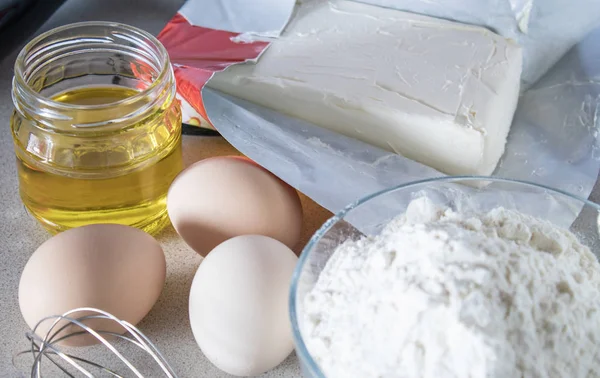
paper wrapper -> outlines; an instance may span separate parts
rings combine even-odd
[[[250,103],[223,95],[205,88],[200,96],[201,88],[212,75],[230,65],[259,58],[269,43],[252,41],[257,36],[278,38],[292,12],[293,1],[274,0],[267,7],[268,0],[262,0],[261,14],[247,14],[235,6],[236,0],[190,1],[159,36],[169,51],[175,66],[180,94],[197,113],[208,120],[236,148],[326,208],[334,212],[363,196],[395,185],[442,175],[432,169],[400,156]],[[600,166],[597,133],[600,98],[600,29],[593,32],[575,46],[534,85],[522,94],[510,133],[506,151],[494,175],[535,182],[587,197],[594,186]],[[553,20],[564,4],[558,6],[555,1],[534,3],[526,29],[529,36],[538,35],[542,30],[542,20]],[[583,30],[579,18],[590,24],[588,11],[582,8],[575,18],[572,12],[566,12],[562,25],[565,39],[554,43],[567,48]],[[221,30],[210,29],[199,23],[192,25],[193,17],[187,14],[194,3],[201,4],[204,10],[212,8],[223,10],[218,16],[228,21],[221,24],[213,22],[210,26]],[[517,12],[529,6],[527,2],[500,0],[480,2],[495,10],[491,3],[509,5],[511,26],[524,28]],[[467,9],[462,2],[448,0],[443,2],[427,2],[446,15],[460,2],[460,9]],[[265,22],[258,22],[253,26],[249,20],[259,20],[272,5],[274,10]],[[415,4],[423,2],[386,0],[388,6]],[[495,12],[481,19],[481,25],[491,25]],[[470,14],[474,19],[481,7],[477,5]],[[560,52],[556,51],[552,58],[546,53],[546,59],[558,59]],[[533,49],[525,43],[526,57]],[[460,20],[465,13],[457,12],[454,18]],[[246,18],[244,26],[235,20]],[[578,0],[577,3],[596,3]],[[579,26],[571,29],[566,24]]]
[[[210,128],[214,128],[207,120],[207,116],[200,93],[202,88],[215,72],[221,71],[231,65],[257,59],[268,46],[268,42],[259,41],[239,43],[236,38],[244,39],[257,35],[274,38],[278,37],[290,18],[294,8],[295,0],[257,0],[247,1],[225,0],[205,1],[187,1],[157,37],[166,47],[173,65],[178,88],[178,95],[182,103],[183,122],[189,124]]]

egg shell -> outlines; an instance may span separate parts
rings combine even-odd
[[[280,364],[293,350],[292,332],[288,314],[288,287],[298,258],[291,250],[279,241],[265,236],[253,235],[244,235],[226,241],[215,248],[202,262],[194,278],[190,293],[189,310],[190,322],[194,336],[203,353],[215,366],[229,374],[240,376],[253,376],[261,374]]]
[[[111,224],[96,224],[72,229],[56,235],[41,245],[30,258],[22,273],[19,286],[19,303],[22,315],[31,329],[44,317],[62,314],[73,309],[84,307],[98,308],[135,325],[149,312],[158,298],[165,283],[166,269],[165,257],[161,247],[154,238],[142,231],[128,226]],[[85,323],[94,329],[124,333],[124,329],[115,322],[104,320],[91,320]],[[63,345],[88,345],[97,342],[92,336],[78,336],[64,340]],[[36,333],[43,337],[53,321],[46,321],[40,325]],[[78,326],[72,326],[61,334],[82,331]],[[81,312],[71,316],[75,317],[85,315]]]
[[[192,165],[185,170],[175,179],[170,188],[167,201],[168,212],[173,225],[177,232],[192,249],[204,256],[219,244],[228,239],[239,235],[258,234],[274,238],[285,244],[290,248],[294,248],[300,239],[302,227],[302,206],[296,191],[271,173],[248,159],[237,157],[217,157],[203,160]]]

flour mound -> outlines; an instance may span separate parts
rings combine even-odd
[[[412,202],[406,213],[388,224],[380,235],[347,242],[339,246],[321,274],[316,285],[305,298],[302,331],[309,350],[328,378],[355,377],[367,378],[514,377],[600,377],[600,265],[594,256],[571,232],[515,211],[498,208],[484,214],[462,214],[435,207],[426,198]]]

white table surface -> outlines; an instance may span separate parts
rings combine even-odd
[[[12,56],[6,57],[0,67],[0,114],[3,126],[0,136],[0,256],[1,260],[0,269],[0,377],[15,377],[21,375],[14,369],[11,361],[14,353],[28,348],[25,333],[28,329],[20,314],[17,295],[20,274],[29,257],[41,243],[49,237],[25,211],[18,196],[17,177],[9,123],[12,106],[10,91],[15,52]],[[158,302],[147,317],[139,324],[139,328],[158,346],[180,377],[229,377],[217,369],[204,357],[194,341],[189,324],[187,308],[187,300],[192,278],[202,259],[179,240],[171,228],[158,236],[167,257],[167,283]],[[40,30],[47,30],[60,25],[87,20],[105,20],[121,22],[139,27],[156,35],[184,2],[184,0],[68,0],[49,21],[42,26]],[[301,377],[296,357],[292,354],[282,365],[264,375],[264,377]],[[184,138],[184,153],[187,163],[199,160],[199,154],[206,142],[202,137],[189,136]],[[95,348],[95,357],[103,359],[104,348]]]

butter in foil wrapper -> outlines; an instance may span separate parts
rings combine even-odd
[[[247,1],[248,6],[240,8],[235,0],[189,0],[159,36],[171,55],[178,81],[179,95],[184,101],[185,118],[203,127],[214,127],[236,148],[334,213],[361,197],[392,186],[442,175],[433,169],[403,157],[257,105],[203,87],[212,75],[233,64],[253,64],[269,46],[269,41],[280,37],[296,6],[295,1],[269,0]],[[597,132],[600,107],[600,29],[593,29],[600,18],[600,3],[594,0],[577,0],[566,5],[562,1],[510,0],[472,0],[470,8],[461,0],[431,1],[364,0],[364,2],[485,26],[500,34],[517,40],[524,48],[525,61],[521,84],[523,90],[513,121],[504,155],[493,176],[529,181],[563,190],[582,197],[588,197],[596,181],[600,167]]]

